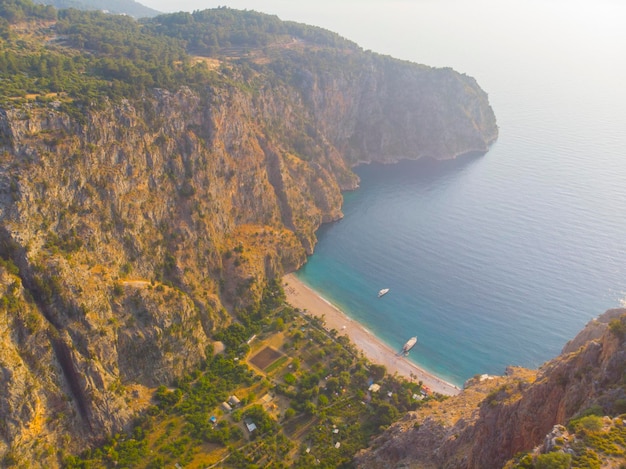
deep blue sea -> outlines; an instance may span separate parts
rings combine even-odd
[[[562,348],[587,322],[607,309],[621,306],[626,296],[626,56],[626,35],[621,28],[608,29],[586,23],[594,19],[583,10],[578,17],[580,24],[562,24],[569,37],[554,33],[552,42],[536,27],[538,48],[528,52],[520,39],[518,49],[501,50],[492,40],[473,57],[460,47],[457,56],[444,54],[440,60],[474,76],[488,93],[498,119],[500,138],[487,154],[443,162],[423,161],[386,165],[374,164],[355,168],[362,180],[360,190],[344,194],[344,219],[319,229],[317,250],[297,276],[397,350],[410,337],[417,334],[419,341],[409,358],[458,386],[477,373],[502,374],[508,365],[535,367],[560,353]],[[380,288],[390,288],[391,292],[379,300],[376,295]]]

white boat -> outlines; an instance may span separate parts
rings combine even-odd
[[[390,289],[388,288],[384,288],[386,289],[382,289],[378,292],[378,296],[379,298],[388,293]]]
[[[408,355],[409,351],[415,346],[418,340],[416,336],[415,337],[411,337],[405,344],[402,349],[402,354],[407,355]]]

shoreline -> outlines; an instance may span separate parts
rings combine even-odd
[[[339,335],[346,335],[358,350],[362,351],[365,357],[373,363],[386,366],[387,372],[392,375],[397,374],[409,380],[415,379],[424,383],[431,391],[450,396],[458,394],[461,390],[456,386],[424,370],[396,352],[378,338],[361,324],[348,316],[314,290],[298,279],[295,274],[291,273],[282,277],[282,282],[288,303],[312,316],[323,317],[327,330],[336,329]]]

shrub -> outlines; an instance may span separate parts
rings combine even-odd
[[[551,452],[553,453],[542,454],[538,456],[535,462],[535,469],[569,469],[571,465],[571,455],[563,453],[557,452]]]
[[[592,415],[597,416],[601,416],[605,415],[604,410],[600,405],[596,404],[595,404],[583,410],[579,415],[578,418]]]
[[[601,430],[603,426],[603,418],[596,415],[588,415],[575,420],[570,423],[574,430],[578,432],[596,432]]]
[[[609,328],[612,333],[622,341],[626,336],[626,323],[621,319],[626,316],[622,316],[622,318],[614,319],[609,323]]]

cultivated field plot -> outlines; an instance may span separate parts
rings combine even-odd
[[[283,354],[273,348],[268,346],[263,349],[248,361],[261,370],[264,370],[279,358],[283,356]]]

